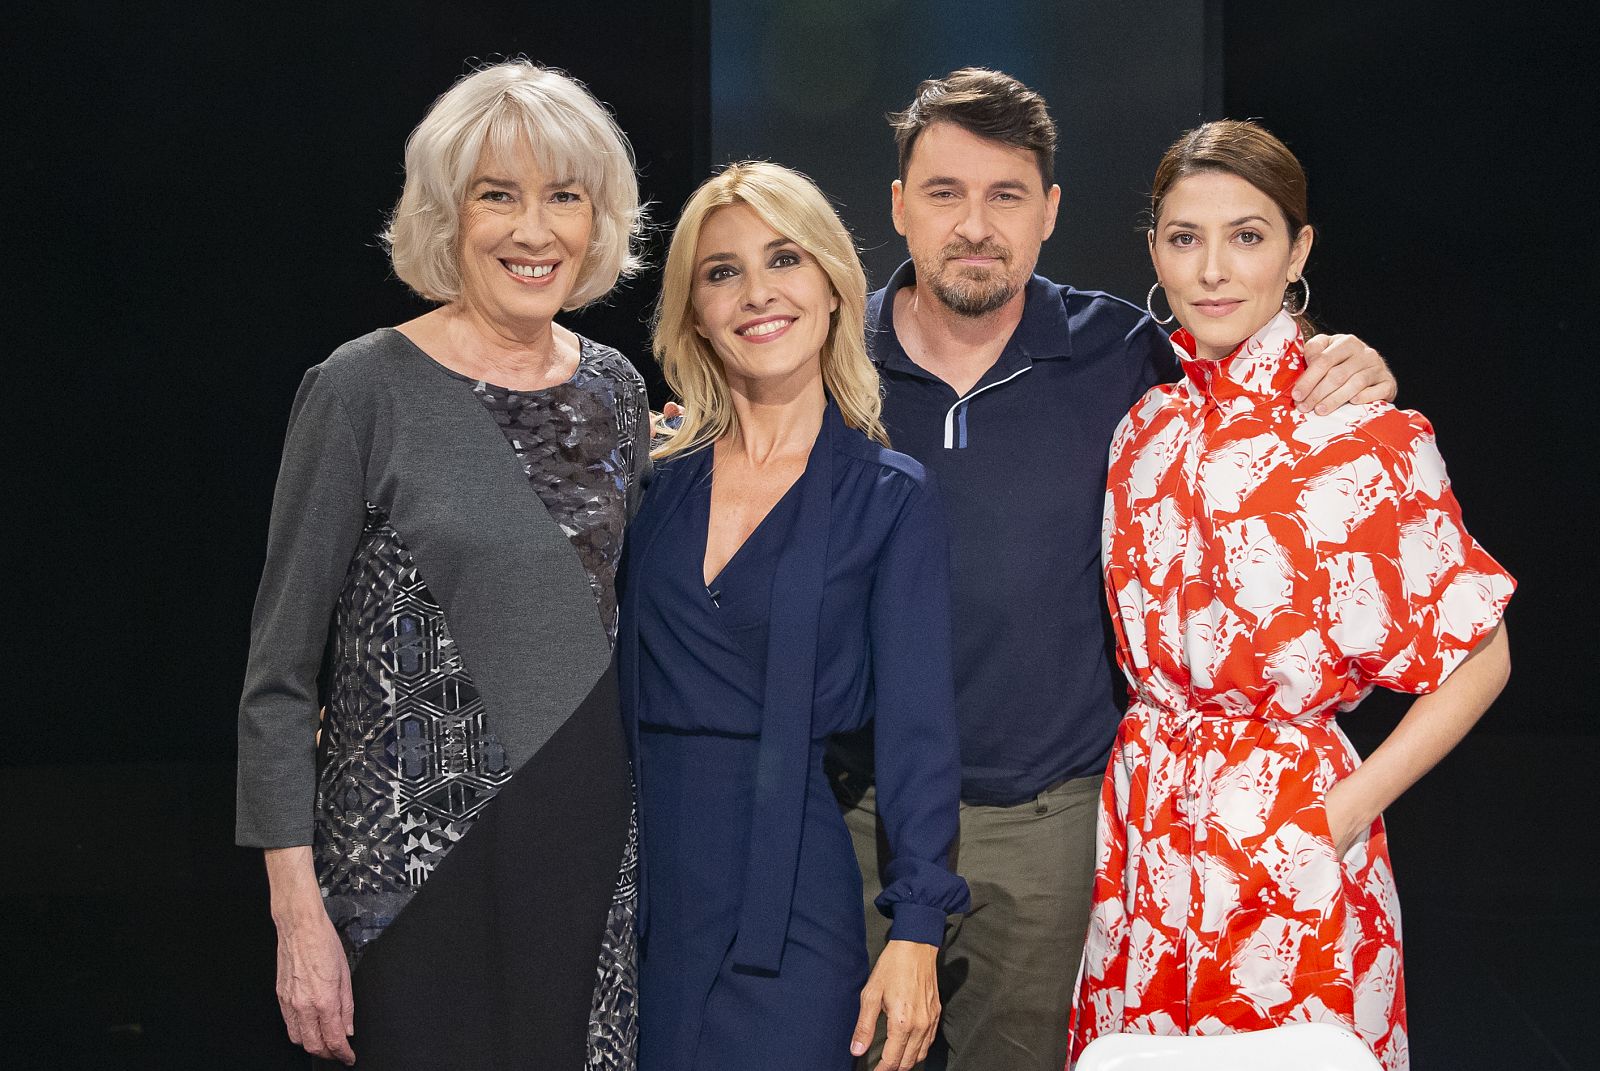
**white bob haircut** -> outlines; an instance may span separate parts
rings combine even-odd
[[[447,304],[460,298],[462,285],[458,245],[460,216],[473,170],[486,147],[505,157],[530,148],[540,169],[548,176],[574,179],[586,189],[593,207],[593,225],[587,253],[564,309],[575,309],[602,298],[623,277],[636,273],[642,264],[638,246],[645,224],[631,147],[612,117],[581,83],[565,74],[519,57],[469,73],[438,98],[406,142],[404,190],[382,236],[397,276],[423,298]]]

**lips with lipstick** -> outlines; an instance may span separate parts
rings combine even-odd
[[[1199,301],[1190,302],[1191,307],[1204,316],[1215,318],[1220,318],[1228,315],[1244,304],[1243,299],[1204,299]]]
[[[797,317],[783,316],[772,316],[751,321],[735,329],[735,334],[748,341],[757,342],[769,341],[783,334],[795,321]]]

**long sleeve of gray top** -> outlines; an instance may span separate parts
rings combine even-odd
[[[293,406],[273,502],[266,560],[252,618],[250,652],[240,707],[236,837],[238,844],[268,848],[312,843],[316,735],[320,705],[319,676],[334,608],[365,521],[363,462],[349,416],[330,378],[314,367],[306,373]]]

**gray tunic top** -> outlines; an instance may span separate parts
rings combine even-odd
[[[311,844],[327,908],[354,961],[401,911],[493,797],[584,701],[609,664],[616,623],[614,572],[648,458],[648,407],[642,379],[618,352],[582,338],[578,370],[570,380],[543,391],[518,392],[465,378],[432,360],[399,332],[383,329],[347,344],[306,374],[294,404],[277,487],[240,714],[237,840],[263,848]],[[630,839],[600,973],[631,989],[632,843]]]

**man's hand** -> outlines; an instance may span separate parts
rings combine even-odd
[[[1397,395],[1397,382],[1379,353],[1353,335],[1315,335],[1305,343],[1306,370],[1294,385],[1292,394],[1299,410],[1326,415],[1347,402],[1365,403],[1394,400]]]

